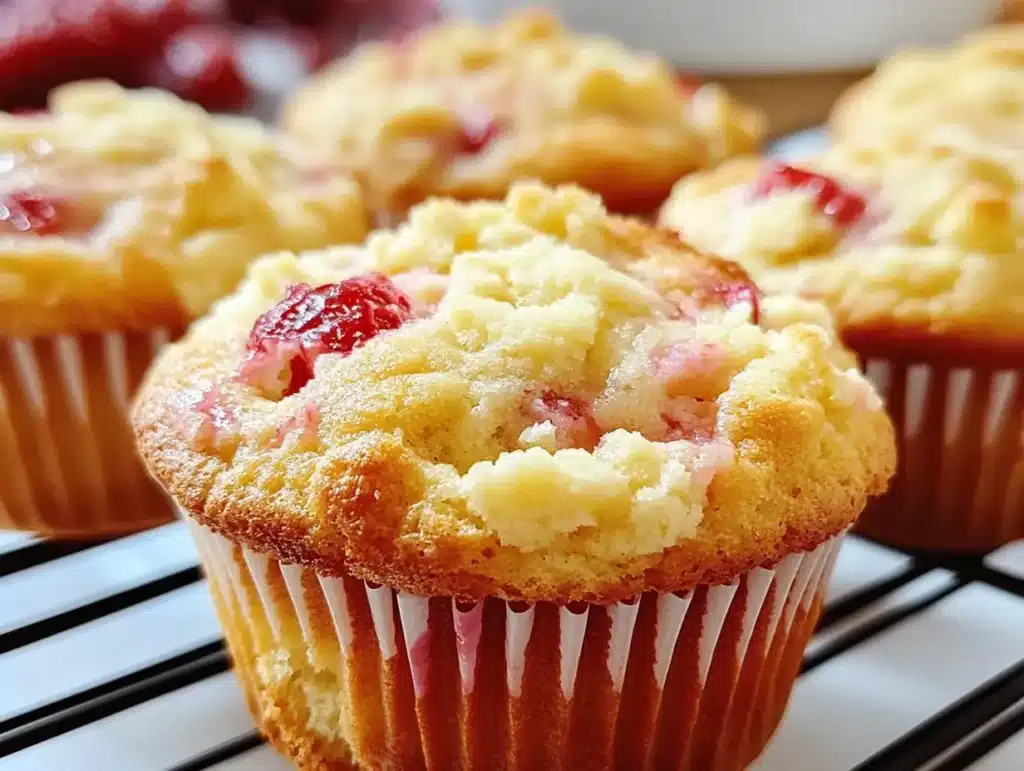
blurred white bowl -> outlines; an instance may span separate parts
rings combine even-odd
[[[913,44],[939,44],[948,42],[998,17],[1000,0],[531,0],[438,0],[442,10],[452,16],[494,22],[512,9],[532,6],[552,10],[576,30],[611,35],[633,47],[658,53],[684,68],[726,74],[791,73],[865,68],[898,48]]]

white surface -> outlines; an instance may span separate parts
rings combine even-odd
[[[510,0],[440,0],[440,6],[454,16],[491,21],[518,7],[535,6],[553,10],[575,29],[614,36],[633,48],[655,51],[684,68],[721,73],[757,73],[835,70],[867,67],[896,49],[911,44],[944,44],[996,18],[1000,0],[759,0]]]
[[[268,746],[264,746],[210,767],[212,771],[294,771],[294,767],[279,754]]]
[[[5,718],[131,672],[192,648],[217,640],[221,636],[204,583],[197,583],[31,645],[0,655],[0,719]]]
[[[946,570],[935,570],[909,583],[895,591],[888,593],[879,599],[815,635],[808,646],[807,653],[812,654],[870,622],[899,609],[927,599],[948,589],[955,583],[955,577]]]
[[[833,603],[844,599],[871,586],[892,578],[906,570],[911,564],[910,557],[856,537],[848,537],[844,542],[835,566],[828,593],[828,602]]]
[[[79,771],[158,771],[188,760],[213,747],[251,730],[251,722],[232,673],[228,672],[165,695],[132,709],[114,715],[3,759],[2,771],[56,771],[60,769]]]
[[[938,711],[1019,661],[1024,653],[1024,624],[1006,623],[1009,618],[1024,618],[1024,601],[986,586],[972,585],[806,674],[799,680],[783,724],[761,759],[751,768],[755,771],[793,771],[800,768],[816,771],[847,771]],[[993,767],[1002,771],[1019,771],[1019,767]]]
[[[990,567],[1024,580],[1024,541],[1018,541],[1003,547],[986,558],[986,564]]]
[[[4,554],[31,544],[35,539],[31,535],[24,533],[12,531],[4,531],[0,530],[0,554]]]
[[[998,747],[988,755],[984,757],[971,766],[971,771],[1019,771],[1024,768],[1024,734],[1018,734]]]
[[[197,564],[197,557],[186,529],[178,524],[172,524],[157,529],[115,541],[101,548],[93,548],[62,558],[60,571],[46,564],[18,572],[0,582],[0,633],[145,583]]]

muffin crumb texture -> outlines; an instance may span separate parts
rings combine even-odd
[[[196,520],[255,549],[335,575],[344,572],[421,594],[520,599],[617,599],[651,588],[677,589],[723,579],[820,543],[848,526],[870,496],[882,491],[894,465],[891,429],[878,401],[814,303],[783,297],[760,298],[756,286],[735,266],[696,253],[670,234],[607,214],[597,198],[576,188],[518,185],[504,203],[431,201],[415,209],[405,226],[373,234],[365,246],[270,256],[253,265],[248,280],[161,358],[149,377],[134,414],[140,445],[151,470]]]
[[[21,115],[0,113],[0,328],[9,335],[26,336],[118,329],[145,330],[158,326],[178,327],[207,311],[214,300],[235,288],[250,260],[269,250],[310,248],[362,239],[368,226],[362,195],[352,177],[332,162],[300,150],[292,141],[249,119],[210,116],[201,109],[157,90],[124,90],[113,82],[80,82],[54,89],[48,111]]]
[[[490,26],[455,21],[430,27],[399,43],[368,43],[308,81],[285,106],[281,121],[288,131],[308,144],[331,152],[366,179],[374,207],[397,213],[434,194],[466,199],[503,197],[514,180],[536,178],[550,184],[572,182],[599,192],[613,210],[651,213],[681,175],[733,155],[755,151],[763,136],[763,118],[757,111],[738,103],[717,85],[694,83],[654,56],[632,52],[613,39],[572,34],[547,14],[530,10]]]
[[[797,292],[825,302],[834,310],[842,330],[902,330],[907,333],[975,340],[981,345],[1002,341],[1015,346],[1024,329],[1024,264],[1018,259],[1024,232],[1021,204],[1023,157],[1019,149],[988,144],[958,127],[943,127],[921,138],[913,151],[897,152],[882,143],[839,145],[795,168],[760,159],[740,159],[681,181],[661,211],[660,223],[677,230],[694,245],[742,262],[768,291]]]

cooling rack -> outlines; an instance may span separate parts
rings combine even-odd
[[[94,770],[111,771],[270,771],[290,768],[254,731],[230,666],[185,526],[177,522],[145,533],[102,542],[58,544],[0,532],[0,767],[3,771]],[[853,536],[842,547],[823,620],[811,644],[786,717],[773,742],[754,767],[757,771],[949,771],[968,768],[983,771],[1024,770],[1024,541],[982,557],[961,558],[907,554]]]

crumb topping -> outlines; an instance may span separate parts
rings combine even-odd
[[[422,555],[466,543],[471,572],[483,553],[557,554],[602,565],[661,553],[696,539],[723,516],[749,521],[780,516],[784,500],[792,506],[790,473],[813,476],[840,457],[852,467],[828,475],[828,485],[891,461],[886,419],[877,402],[856,396],[857,383],[871,392],[812,304],[768,297],[755,324],[748,303],[733,305],[700,285],[739,283],[753,296],[757,289],[736,267],[701,256],[670,235],[606,214],[597,198],[578,189],[515,186],[504,203],[432,201],[415,209],[405,226],[373,235],[364,246],[266,257],[252,266],[248,280],[161,358],[140,398],[135,420],[151,467],[179,492],[206,485],[201,512],[214,501],[289,502],[293,525],[335,529],[351,515],[363,537],[385,526],[384,549],[407,547]],[[368,281],[403,311],[354,345],[318,350],[306,381],[272,394],[260,379],[244,376],[255,336],[278,327],[308,287],[342,287]],[[345,339],[346,324],[364,325],[368,315],[335,309],[330,333]],[[733,485],[771,466],[774,471],[761,489],[738,493]],[[862,480],[842,494],[844,511],[873,484]],[[674,292],[695,288],[685,314]],[[169,452],[191,459],[172,470],[164,465]],[[346,512],[327,515],[332,499]],[[304,335],[307,317],[290,332]]]
[[[518,14],[490,27],[464,22],[435,25],[400,43],[369,43],[324,71],[299,90],[285,109],[283,124],[302,140],[327,148],[366,175],[383,208],[400,208],[432,194],[462,197],[502,197],[513,179],[536,178],[550,183],[576,182],[624,200],[625,185],[614,177],[626,173],[633,188],[656,183],[663,199],[662,179],[756,148],[763,132],[761,116],[731,99],[718,85],[697,83],[683,89],[670,65],[652,56],[631,52],[612,39],[572,34],[549,16],[535,11]]]
[[[365,233],[366,221],[360,192],[350,176],[247,119],[211,117],[199,108],[156,90],[127,91],[109,82],[82,82],[55,89],[48,111],[27,115],[0,114],[0,314],[11,333],[42,334],[76,328],[148,327],[158,323],[179,324],[204,311],[242,278],[247,261],[269,249],[308,248],[359,238]]]
[[[894,154],[886,144],[840,144],[788,175],[817,181],[765,186],[764,179],[778,172],[770,161],[742,160],[680,182],[661,214],[661,222],[682,232],[692,243],[741,262],[770,290],[800,291],[826,301],[839,314],[842,324],[894,323],[939,332],[953,329],[1012,337],[1024,329],[1024,265],[1019,258],[1024,241],[1023,148],[992,145],[959,130],[933,132],[912,152]],[[830,216],[824,198],[833,203],[839,195],[841,210],[855,213],[853,218]]]

